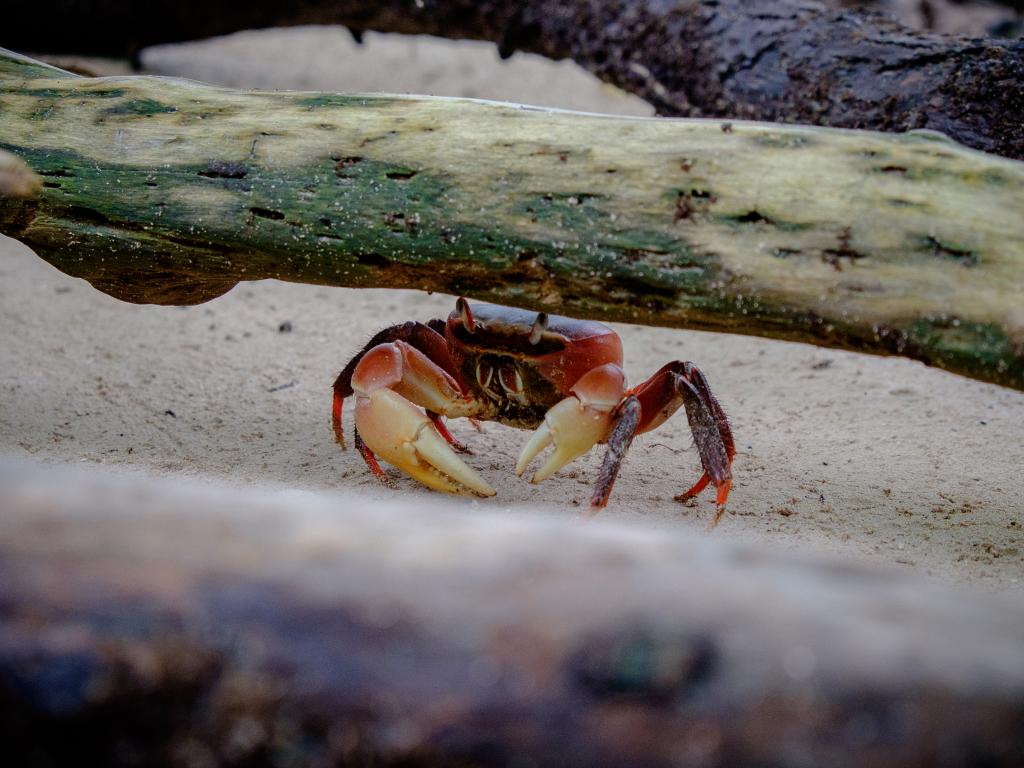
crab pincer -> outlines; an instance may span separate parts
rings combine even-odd
[[[587,452],[594,446],[605,439],[612,427],[612,413],[621,401],[625,387],[625,378],[621,368],[612,364],[605,364],[589,371],[570,389],[570,395],[548,410],[541,424],[524,446],[517,462],[515,470],[517,476],[522,476],[530,463],[549,445],[554,444],[554,450],[533,476],[531,482],[539,484],[570,462]]]
[[[454,493],[470,493],[482,496],[493,496],[496,492],[474,470],[463,462],[436,429],[427,416],[400,395],[389,389],[379,389],[366,394],[358,393],[355,419],[360,435],[370,450],[424,484],[436,490]]]
[[[350,381],[356,398],[355,421],[357,434],[369,450],[431,488],[442,491],[492,497],[496,492],[474,470],[462,461],[421,408],[439,412],[457,411],[464,400],[455,381],[416,349],[401,341],[376,347],[361,360]]]

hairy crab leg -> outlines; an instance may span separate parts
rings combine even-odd
[[[342,425],[343,398],[336,389],[333,394],[332,407],[332,427],[335,438],[342,451],[346,451],[346,447]]]
[[[685,363],[687,377],[711,412],[718,429],[730,463],[735,455],[735,444],[727,416],[716,398],[711,391],[705,376],[699,368],[691,363]]]
[[[712,481],[716,487],[716,515],[712,523],[712,528],[719,521],[724,511],[731,487],[731,466],[735,453],[735,445],[726,415],[714,396],[702,372],[690,362],[674,362],[664,366],[649,379],[635,389],[644,413],[638,432],[650,431],[660,425],[680,407],[684,407],[703,468],[703,475],[688,491],[675,497],[679,501],[688,500],[700,492]]]
[[[705,400],[689,380],[679,377],[676,382],[684,397],[684,404],[687,416],[704,470],[704,474],[716,485],[716,514],[711,526],[715,526],[723,514],[731,485],[731,460],[721,435],[718,422]]]
[[[475,404],[462,394],[456,380],[420,351],[406,342],[399,341],[380,345],[365,353],[351,376],[351,385],[356,396],[355,419],[357,431],[369,450],[431,488],[442,491],[490,496],[496,493],[475,471],[458,458],[427,413],[467,416],[474,412]]]
[[[613,428],[607,441],[608,447],[599,472],[589,509],[584,515],[590,518],[606,506],[624,458],[639,427],[642,414],[640,403],[635,395],[629,394],[622,401],[613,415]]]
[[[625,387],[625,377],[620,367],[613,364],[606,364],[587,372],[570,390],[571,394],[548,410],[541,425],[523,447],[516,466],[516,474],[521,477],[532,460],[550,445],[554,443],[554,450],[534,475],[531,482],[541,482],[606,438],[612,425],[612,413],[621,401]]]

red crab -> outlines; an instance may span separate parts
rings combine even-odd
[[[500,422],[518,428],[536,430],[523,448],[515,469],[519,477],[542,450],[554,442],[554,450],[531,479],[537,484],[600,442],[609,445],[591,499],[590,515],[606,505],[623,458],[634,436],[658,427],[683,405],[705,472],[678,500],[690,499],[711,482],[717,487],[717,524],[729,494],[734,443],[726,415],[714,397],[702,372],[690,362],[670,362],[638,386],[627,388],[622,366],[622,346],[618,334],[602,324],[494,305],[471,305],[461,297],[447,321],[409,322],[380,331],[347,365],[335,381],[332,420],[337,440],[344,448],[341,421],[343,399],[355,394],[355,445],[376,477],[388,485],[391,481],[378,464],[375,454],[433,489],[491,497],[496,492],[455,454],[469,451],[447,431],[441,416]]]

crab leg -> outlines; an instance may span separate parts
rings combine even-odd
[[[702,477],[694,487],[699,491],[710,479],[716,486],[716,514],[711,526],[715,526],[722,516],[731,486],[731,459],[721,435],[718,423],[705,400],[700,395],[699,390],[688,380],[681,378],[676,382],[684,396],[684,403],[688,419],[704,470]],[[682,500],[686,500],[688,494],[683,494]]]
[[[458,453],[467,454],[472,455],[472,451],[463,443],[454,437],[447,428],[441,415],[428,410],[427,415],[438,432],[453,449]]]
[[[717,523],[724,511],[731,487],[731,465],[736,450],[727,417],[711,391],[706,379],[701,371],[690,362],[675,362],[666,365],[635,390],[644,415],[637,432],[648,432],[660,425],[680,407],[684,406],[704,472],[701,477],[689,490],[675,498],[683,502],[700,492],[712,481],[716,487],[717,512],[712,527]]]
[[[350,383],[356,396],[355,419],[357,433],[371,455],[376,454],[431,488],[442,491],[490,496],[496,493],[478,474],[458,457],[424,411],[452,416],[466,416],[474,412],[474,403],[462,395],[455,379],[412,345],[399,341],[380,345],[365,353],[353,372]],[[366,459],[372,471],[374,465]]]
[[[629,394],[621,403],[613,415],[614,425],[608,440],[608,447],[596,482],[587,517],[593,516],[606,506],[623,460],[639,427],[642,415],[640,403],[635,395]]]
[[[368,467],[380,483],[389,487],[394,488],[395,486],[394,482],[385,472],[381,467],[373,453],[366,444],[357,430],[354,433],[356,450],[360,453]]]
[[[547,411],[543,422],[524,446],[516,464],[516,474],[521,477],[530,463],[548,446],[554,443],[554,450],[534,475],[531,482],[540,483],[562,467],[589,450],[608,435],[613,422],[612,413],[621,401],[625,387],[625,378],[621,368],[612,364],[606,364],[589,371],[570,390],[571,394]]]

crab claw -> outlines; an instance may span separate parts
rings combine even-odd
[[[402,396],[390,389],[382,388],[358,397],[355,410],[356,429],[370,450],[424,484],[436,490],[453,493],[492,496],[496,493],[475,471],[461,460],[438,432],[427,416]]]
[[[554,444],[554,450],[534,475],[531,482],[540,483],[570,462],[585,453],[607,436],[612,424],[612,412],[621,400],[625,387],[624,375],[618,366],[606,364],[588,372],[572,387],[572,394],[548,410],[541,425],[523,448],[516,465],[516,475],[522,476],[530,462],[548,446]]]

